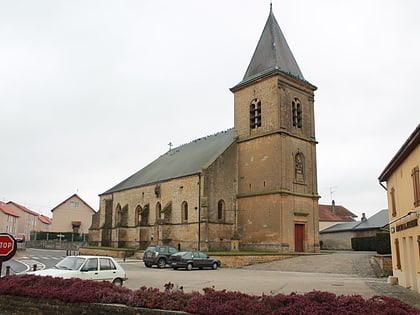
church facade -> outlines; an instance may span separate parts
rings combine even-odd
[[[88,240],[92,245],[137,248],[143,249],[150,244],[166,244],[185,249],[214,250],[261,250],[283,252],[319,252],[319,231],[318,204],[314,107],[314,92],[317,88],[305,80],[270,8],[270,13],[250,63],[242,80],[230,90],[234,95],[234,128],[198,139],[170,150],[136,173],[100,195],[100,208],[93,218]]]

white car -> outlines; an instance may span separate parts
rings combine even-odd
[[[121,286],[125,280],[127,280],[126,274],[124,270],[112,257],[104,256],[68,256],[51,268],[30,272],[29,273],[34,275],[47,276],[66,278],[76,278],[94,280],[106,280]]]

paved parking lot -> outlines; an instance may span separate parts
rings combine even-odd
[[[121,263],[127,272],[129,279],[124,285],[134,290],[142,286],[164,289],[164,284],[171,282],[177,287],[181,287],[186,291],[201,291],[207,287],[213,287],[218,290],[240,291],[251,294],[272,294],[281,293],[288,294],[294,292],[303,293],[315,290],[327,291],[345,295],[357,294],[367,298],[377,295],[389,295],[400,299],[420,309],[420,294],[401,287],[388,284],[386,278],[377,278],[375,269],[370,263],[370,259],[374,253],[368,252],[339,252],[330,254],[316,255],[305,255],[278,261],[260,264],[239,268],[221,268],[217,270],[196,270],[190,271],[166,269],[146,268],[141,261],[127,261]]]

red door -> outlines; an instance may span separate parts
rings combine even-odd
[[[302,224],[295,224],[295,252],[303,252],[304,250],[304,225]]]

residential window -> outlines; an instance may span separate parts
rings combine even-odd
[[[258,99],[254,99],[251,103],[249,113],[250,111],[250,128],[253,129],[254,129],[261,126],[261,101]]]
[[[225,205],[224,201],[223,200],[219,200],[218,205],[217,217],[219,221],[224,219]]]
[[[296,98],[294,98],[292,102],[292,118],[293,126],[300,128],[302,128],[302,106],[300,100]]]
[[[70,204],[70,208],[78,208],[79,206],[79,202],[73,201],[71,201]]]
[[[188,221],[188,203],[185,201],[184,201],[181,206],[182,212],[181,210],[182,214],[182,221],[184,222]]]
[[[392,187],[390,191],[391,207],[392,218],[393,216],[394,218],[397,214],[396,205],[395,193],[395,189]]]
[[[416,207],[420,206],[420,185],[419,168],[417,165],[412,171],[412,175],[411,173],[413,183],[414,201],[414,207]]]

